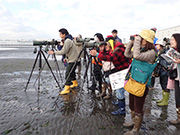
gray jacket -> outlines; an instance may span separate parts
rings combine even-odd
[[[68,63],[72,63],[76,61],[78,56],[78,53],[76,47],[74,43],[71,39],[66,39],[64,43],[63,47],[60,51],[56,51],[55,54],[58,55],[66,55],[66,59]]]
[[[137,60],[148,62],[148,63],[153,64],[156,57],[156,52],[153,50],[149,50],[145,52],[140,52],[141,48],[140,43],[141,45],[141,39],[143,39],[139,36],[136,36],[134,41],[131,41],[127,44],[124,55],[128,58],[135,58]],[[131,51],[131,50],[133,46],[133,51]]]

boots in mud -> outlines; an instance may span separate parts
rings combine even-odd
[[[131,116],[132,122],[123,123],[123,127],[129,128],[134,126],[135,118],[135,112],[133,111],[131,111]]]
[[[168,104],[169,96],[170,92],[165,92],[164,91],[163,96],[162,102],[161,102],[156,105],[161,106],[167,106]]]
[[[173,125],[180,125],[180,107],[178,108],[177,109],[177,120],[172,121],[168,122]]]
[[[104,97],[102,98],[105,99],[110,99],[112,96],[112,89],[110,83],[108,86],[108,94]]]
[[[159,103],[163,101],[164,96],[164,90],[162,90],[162,96],[163,98],[161,100],[157,100],[156,103]]]
[[[106,93],[107,84],[103,82],[102,85],[102,90],[101,94],[96,97],[103,97],[107,94]]]
[[[134,119],[134,126],[132,130],[128,132],[127,132],[123,135],[138,135],[141,133],[139,132],[143,119],[143,115],[141,114],[137,114],[136,112]]]
[[[64,90],[59,93],[61,95],[67,94],[70,93],[70,86],[69,85],[65,85],[65,86]]]
[[[121,100],[122,101],[118,100],[118,105],[119,107],[117,111],[114,111],[110,113],[113,115],[122,115],[126,114],[125,105],[125,99]]]
[[[73,80],[72,82],[73,84],[69,87],[72,89],[78,86],[77,80]]]

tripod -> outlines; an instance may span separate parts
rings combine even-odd
[[[33,73],[35,67],[38,59],[39,59],[39,68],[38,83],[38,92],[40,89],[40,77],[42,70],[42,57],[43,55],[44,59],[48,66],[57,84],[59,88],[60,89],[61,89],[60,85],[57,79],[56,78],[56,77],[53,72],[51,67],[43,51],[42,50],[42,45],[40,45],[39,48],[39,50],[34,63],[29,77],[28,81],[26,85],[25,90],[26,91],[28,86]]]
[[[52,57],[54,60],[55,64],[57,68],[56,70],[59,81],[60,83],[60,78],[62,83],[63,81],[62,76],[61,76],[59,64],[58,65],[57,59],[55,54],[53,54]],[[51,45],[51,50],[54,51],[55,49],[55,45]],[[44,63],[41,71],[41,73],[44,68],[46,64],[47,63]],[[39,75],[34,83],[34,87],[36,83],[39,77]],[[47,59],[47,61],[50,56],[50,54],[48,54]],[[46,49],[45,50],[45,51],[49,49],[48,48]],[[47,47],[48,47],[48,46],[47,45]],[[58,75],[59,75],[59,76],[58,77]]]

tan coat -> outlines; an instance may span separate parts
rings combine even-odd
[[[73,41],[70,39],[66,39],[63,46],[62,50],[58,51],[55,52],[56,55],[66,55],[66,59],[68,63],[72,63],[76,61],[78,56],[77,50],[75,45]]]
[[[141,42],[141,38],[140,36],[136,36],[134,41],[131,41],[127,44],[124,55],[128,58],[135,58],[137,60],[148,62],[148,63],[153,64],[156,57],[154,56],[156,56],[156,52],[153,50],[149,50],[145,52],[140,52],[141,48],[140,49],[141,45],[140,47]],[[133,46],[133,51],[131,51],[131,50]]]
[[[82,48],[82,43],[76,42],[76,40],[74,40],[74,44],[75,43],[78,55],[79,57],[79,54],[81,51],[83,47]],[[80,57],[81,58],[85,57],[84,56],[84,52],[83,51]]]

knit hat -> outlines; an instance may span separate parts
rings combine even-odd
[[[114,39],[112,35],[108,35],[106,39],[106,42],[109,42],[111,45],[113,51],[114,49]]]
[[[155,35],[154,31],[150,30],[145,30],[147,29],[143,30],[142,30],[140,34],[141,37],[147,41],[153,44],[154,42]]]
[[[156,34],[157,28],[153,27],[155,28],[151,28],[150,30],[154,31]]]
[[[165,46],[165,42],[164,44],[163,40],[157,40],[156,45],[158,44],[162,46]]]

